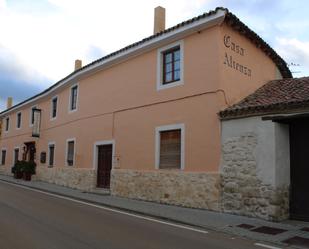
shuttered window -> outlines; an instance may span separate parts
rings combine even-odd
[[[75,143],[74,141],[70,141],[68,142],[67,157],[67,163],[69,166],[73,166],[74,162],[74,151]]]
[[[6,119],[5,127],[5,131],[8,131],[9,130],[10,120],[8,116]]]
[[[14,164],[18,162],[19,158],[19,150],[17,147],[14,151]]]
[[[35,106],[31,108],[31,109],[30,124],[33,125],[34,123],[34,118],[35,120],[34,113],[35,109],[37,109],[37,107]]]
[[[181,167],[181,130],[179,129],[174,129],[176,130],[160,131],[160,159],[159,168],[162,169],[180,169]]]
[[[1,165],[5,165],[6,161],[6,150],[2,150],[1,155]]]
[[[49,147],[49,165],[51,168],[54,164],[54,156],[55,146],[54,144],[50,144]]]
[[[17,115],[17,127],[18,129],[21,128],[21,120],[22,116],[20,115],[23,115],[19,112]]]
[[[57,114],[57,110],[58,98],[56,97],[55,96],[52,100],[52,111],[51,109],[52,113],[52,118],[56,118]]]
[[[78,87],[77,85],[71,88],[70,104],[70,110],[72,111],[77,109],[77,105],[78,91]]]

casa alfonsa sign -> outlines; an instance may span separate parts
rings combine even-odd
[[[224,60],[224,64],[229,67],[249,77],[251,77],[252,73],[252,70],[246,66],[245,66],[234,59],[233,55],[232,55],[227,52],[225,52]],[[239,55],[241,56],[245,56],[245,49],[240,46],[232,40],[231,36],[227,35],[225,35],[224,38],[224,45],[229,51]]]

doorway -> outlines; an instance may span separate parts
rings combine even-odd
[[[36,157],[36,149],[35,142],[26,142],[25,145],[23,157],[23,160],[30,161],[34,162]]]
[[[290,122],[290,171],[291,182],[290,189],[290,218],[298,220],[309,221],[309,195],[307,194],[309,189],[309,183],[308,179],[309,171],[309,119],[296,119]]]
[[[113,144],[99,144],[101,145],[96,145],[96,160],[97,166],[97,187],[100,188],[110,188],[110,182],[112,166],[113,150]]]

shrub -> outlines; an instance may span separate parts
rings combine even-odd
[[[35,175],[36,163],[32,161],[28,162],[26,161],[22,161],[22,167],[21,171],[24,173],[29,173],[33,175],[34,173]]]
[[[22,172],[23,166],[23,161],[17,161],[12,168],[11,171],[13,174],[20,172]]]

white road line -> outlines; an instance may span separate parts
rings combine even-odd
[[[51,196],[81,204],[87,205],[93,207],[121,214],[141,219],[149,221],[166,225],[179,228],[188,230],[205,234],[209,232],[204,230],[190,227],[178,224],[176,224],[152,218],[139,215],[130,213],[123,211],[102,206],[90,203],[88,203],[84,201],[77,200],[73,198],[63,196],[43,191],[20,185],[14,183],[10,183],[5,181],[0,181],[2,182],[11,185],[15,186],[29,190]]]
[[[280,249],[282,248],[267,245],[259,243],[255,243],[254,245],[266,248],[271,249]]]

